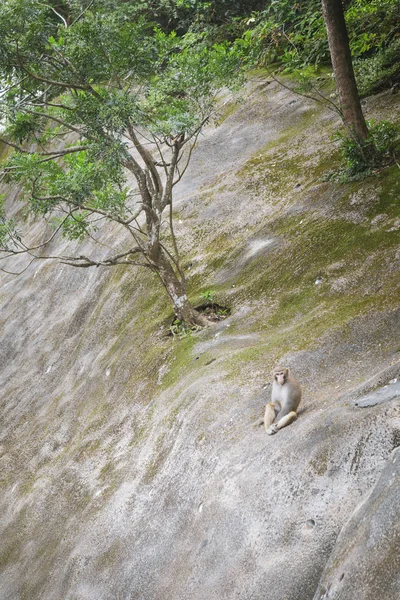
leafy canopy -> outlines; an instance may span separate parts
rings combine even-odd
[[[167,163],[164,155],[176,139],[187,140],[196,135],[212,114],[217,92],[223,85],[238,78],[238,58],[226,43],[207,46],[203,36],[192,33],[179,38],[174,32],[166,33],[140,15],[132,4],[110,0],[39,3],[35,0],[4,0],[0,6],[0,118],[5,127],[5,138],[16,149],[5,165],[6,176],[23,184],[35,213],[44,214],[61,209],[66,214],[62,226],[65,234],[74,239],[83,236],[89,228],[88,216],[92,210],[102,211],[107,216],[126,219],[133,213],[136,200],[126,184],[126,168],[132,165],[128,148],[134,145],[148,166],[133,171],[140,186],[149,164],[149,148],[153,147],[164,170]],[[137,132],[151,136],[139,141]]]

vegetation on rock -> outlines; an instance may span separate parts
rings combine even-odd
[[[145,21],[130,4],[116,2],[92,3],[82,2],[66,3],[61,8],[26,0],[8,0],[0,8],[0,77],[3,89],[0,105],[1,117],[7,128],[2,141],[15,149],[4,165],[3,179],[23,186],[31,212],[52,222],[54,229],[45,242],[26,241],[15,221],[2,216],[0,223],[0,245],[4,254],[26,254],[35,259],[59,258],[62,262],[77,267],[128,265],[147,267],[159,277],[173,305],[176,316],[187,325],[205,325],[209,321],[191,306],[187,295],[186,282],[173,227],[173,190],[186,171],[194,145],[203,127],[212,117],[217,92],[223,83],[233,82],[237,75],[237,58],[225,43],[208,47],[194,34],[178,38],[174,32],[167,34]],[[124,248],[113,248],[104,256],[103,245],[96,256],[61,256],[43,252],[60,231],[72,241],[90,236],[101,244],[101,236],[95,234],[103,220],[111,221],[125,229],[127,241]]]
[[[266,584],[273,598],[311,599],[338,533],[362,498],[367,496],[391,450],[399,443],[398,402],[364,410],[347,407],[343,396],[399,362],[400,177],[396,164],[358,182],[320,181],[326,170],[339,166],[340,156],[329,142],[339,120],[316,105],[279,87],[261,70],[250,80],[242,102],[223,106],[226,118],[215,132],[207,129],[177,190],[176,233],[192,296],[234,307],[231,317],[217,325],[176,341],[165,335],[173,317],[153,273],[118,265],[111,269],[74,269],[43,262],[15,279],[1,274],[1,386],[0,485],[2,492],[2,590],[6,598],[114,598],[139,593],[155,599],[265,595]],[[305,385],[305,402],[298,422],[271,445],[254,425],[268,392],[262,387],[274,362],[287,361]],[[376,119],[398,119],[397,96],[388,93],[367,100],[366,113]],[[36,238],[38,227],[13,200],[17,193],[15,185],[4,204]],[[46,17],[73,26],[68,3],[58,0]],[[218,10],[206,42],[229,30],[229,16]],[[399,585],[393,574],[378,570],[370,592]],[[89,234],[95,237],[106,230],[108,244],[123,241],[117,221]],[[159,6],[200,6],[200,2],[160,2]],[[58,157],[54,169],[66,166],[68,155]],[[27,151],[31,146],[14,136],[14,143]],[[70,171],[63,186],[76,184]],[[169,36],[168,24],[159,21],[163,34]],[[158,1],[141,4],[152,12]],[[240,3],[232,2],[237,17]],[[102,0],[96,6],[111,6]]]
[[[0,115],[5,130],[2,141],[14,151],[3,159],[3,181],[22,185],[30,211],[54,228],[43,243],[23,235],[20,222],[0,211],[0,246],[5,256],[27,254],[30,261],[56,258],[75,267],[128,265],[145,267],[157,275],[168,293],[178,322],[188,326],[203,326],[209,321],[189,303],[186,279],[174,230],[173,213],[173,191],[185,173],[201,130],[214,114],[217,93],[221,86],[235,82],[241,65],[267,64],[269,69],[288,72],[298,80],[300,93],[306,93],[329,61],[328,43],[320,1],[306,0],[294,4],[286,0],[273,0],[265,5],[257,1],[216,2],[159,0],[122,3],[115,0],[38,3],[33,0],[6,0],[0,8],[0,76],[1,82]],[[340,100],[340,107],[314,87],[310,95],[340,112],[351,138],[340,134],[346,165],[340,176],[344,180],[358,177],[393,160],[397,152],[395,127],[382,123],[369,130],[363,117],[355,84],[350,53],[356,58],[356,73],[367,73],[364,64],[375,61],[376,70],[358,83],[364,91],[392,85],[400,64],[397,18],[400,10],[395,0],[355,1],[345,3],[345,16],[340,2],[324,1],[327,30],[338,19],[329,17],[328,7],[337,6],[344,38],[331,44],[331,53]],[[95,255],[78,254],[63,256],[46,250],[59,234],[77,242],[89,236],[100,244]],[[101,224],[110,220],[126,232],[125,246],[103,248]],[[351,75],[353,95],[348,99],[349,81],[341,82],[334,59],[336,45],[347,47],[346,63]]]

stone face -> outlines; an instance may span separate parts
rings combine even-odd
[[[370,406],[374,406],[381,403],[400,397],[400,381],[393,381],[393,382],[366,395],[354,401],[354,405],[361,408]]]
[[[371,493],[356,510],[339,535],[313,600],[350,600],[357,598],[364,600],[375,600],[379,598],[387,600],[398,600],[400,596],[400,523],[399,515],[400,499],[400,448],[394,450],[386,466]]]
[[[292,94],[274,85],[256,90],[220,128],[206,130],[193,156],[193,162],[176,191],[177,237],[188,266],[189,291],[194,302],[204,290],[218,288],[216,301],[232,307],[232,315],[220,324],[178,341],[166,335],[173,315],[165,295],[152,276],[131,270],[82,270],[46,262],[34,263],[17,279],[0,273],[0,540],[0,600],[312,600],[340,533],[359,504],[367,498],[400,441],[399,397],[361,409],[352,404],[361,396],[399,376],[400,310],[386,295],[369,311],[369,280],[359,264],[354,299],[367,298],[359,312],[329,320],[330,313],[347,294],[331,299],[331,278],[342,275],[350,258],[336,250],[340,236],[334,231],[334,251],[314,274],[312,262],[299,254],[314,244],[320,254],[319,228],[329,219],[347,219],[346,188],[319,182],[313,170],[323,152],[330,153],[331,114],[309,114],[314,108],[301,98],[292,105]],[[277,361],[287,364],[305,388],[298,421],[271,438],[256,423],[271,392],[263,387]],[[377,530],[368,532],[363,524],[367,541],[388,557],[384,568],[376,557],[366,592],[397,585],[387,544]],[[320,222],[312,234],[294,248],[288,272],[271,287],[269,265],[281,274],[282,255],[310,226],[307,215]],[[385,244],[383,256],[371,257],[379,264],[378,284],[392,290],[399,276],[380,264],[393,252]],[[104,256],[109,245],[123,247],[123,235],[115,228],[103,228]],[[273,223],[296,220],[295,229],[271,232]],[[283,188],[274,178],[299,162]],[[60,254],[71,255],[77,249],[63,239]],[[94,246],[89,239],[79,251],[89,256]],[[367,196],[375,201],[377,183],[373,179]],[[370,523],[386,504],[372,506]],[[28,220],[31,235],[40,237],[37,225]],[[386,509],[394,524],[396,503]],[[391,497],[396,491],[387,484],[386,493]],[[376,594],[375,600],[393,600]],[[304,303],[297,302],[305,289]]]

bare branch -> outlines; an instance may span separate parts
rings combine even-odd
[[[130,137],[136,149],[142,158],[145,163],[151,174],[156,195],[160,193],[162,189],[162,185],[160,177],[156,167],[154,163],[154,159],[150,153],[140,142],[131,124],[129,124],[127,128]]]
[[[21,242],[20,246],[25,249],[21,250],[11,251],[4,250],[10,253],[4,256],[0,256],[0,260],[2,260],[18,254],[31,253],[29,252],[35,251],[44,247],[50,243],[56,236],[62,227],[65,222],[68,218],[74,211],[72,209],[67,215],[59,224],[55,230],[47,240],[36,246],[31,247],[27,247],[26,245]],[[0,249],[0,253],[5,251]]]
[[[20,272],[16,272],[10,271],[1,267],[0,266],[0,271],[10,275],[18,276],[25,272],[30,266],[30,265],[34,262],[35,258],[32,258],[32,259],[28,264],[27,266],[23,268]]]
[[[134,221],[136,221],[139,215],[142,210],[146,210],[146,208],[144,205],[140,204],[140,211],[138,206],[138,208],[128,219],[124,221],[124,225],[128,225]]]
[[[101,215],[111,220],[119,223],[123,225],[128,225],[139,216],[142,211],[147,209],[143,204],[139,204],[136,210],[128,219],[124,219],[107,211],[97,208],[93,207],[83,204],[79,204],[74,202],[63,196],[59,195],[41,197],[37,196],[32,193],[32,198],[40,202],[57,201],[64,202],[68,205],[74,205],[73,211],[78,210],[83,210],[92,213]]]
[[[91,0],[88,5],[78,16],[72,23],[71,25],[73,25],[81,19],[85,13],[87,11],[90,9],[94,2],[94,0]]]
[[[184,165],[182,170],[178,173],[178,177],[174,180],[173,185],[174,186],[181,180],[187,169],[194,149],[201,131],[201,128],[199,128],[193,140],[193,135],[191,138],[192,143],[190,145],[185,164]]]
[[[269,76],[280,85],[291,92],[295,94],[312,100],[315,102],[322,104],[327,108],[332,111],[342,116],[342,113],[339,107],[331,100],[327,98],[316,89],[315,91],[320,98],[316,98],[310,95],[296,90],[287,85],[277,78],[276,79],[275,75],[267,70],[268,76]]]
[[[77,207],[90,212],[102,215],[125,226],[130,224],[134,220],[138,217],[142,210],[146,210],[146,207],[141,203],[134,214],[130,216],[128,220],[123,219],[119,217],[101,209],[95,208],[85,205],[77,205]]]
[[[12,147],[17,150],[21,153],[28,153],[28,151],[23,149],[23,148],[3,138],[0,138],[0,142]]]
[[[58,18],[59,17],[63,22],[65,27],[67,28],[68,26],[66,19],[51,6],[46,4],[41,3],[37,3],[41,6],[48,8],[54,12]]]
[[[143,253],[142,249],[138,247],[132,248],[128,251],[114,256],[109,258],[102,261],[98,261],[91,259],[87,256],[81,255],[78,257],[59,257],[61,263],[68,264],[72,266],[85,268],[93,266],[113,266],[117,264],[125,264],[129,261],[128,257],[134,254]]]
[[[158,153],[160,157],[160,162],[156,161],[154,162],[155,166],[158,166],[163,167],[166,177],[168,173],[167,167],[168,167],[170,163],[168,163],[165,161],[163,153],[161,147],[161,143],[159,139],[158,140],[156,136],[153,136],[153,140],[158,152]]]
[[[171,201],[172,190],[174,183],[174,177],[178,161],[180,151],[182,147],[184,139],[183,134],[176,137],[173,144],[172,149],[172,155],[168,169],[167,175],[167,179],[165,183],[164,190],[162,197],[161,204],[162,211]]]

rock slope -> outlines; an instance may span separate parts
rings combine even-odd
[[[167,335],[172,316],[167,300],[152,276],[119,267],[112,270],[81,270],[45,261],[34,262],[19,278],[0,273],[1,334],[0,529],[0,597],[4,600],[295,600],[399,598],[398,569],[398,447],[400,443],[400,402],[394,391],[378,404],[362,398],[379,386],[395,386],[400,373],[400,253],[399,170],[395,167],[345,186],[321,180],[323,174],[338,163],[331,135],[338,126],[335,116],[261,78],[250,83],[240,103],[226,97],[218,128],[206,130],[178,192],[175,208],[178,239],[184,255],[192,301],[201,303],[200,293],[212,289],[218,302],[231,308],[232,315],[213,327],[179,340]],[[287,364],[304,386],[304,399],[298,421],[271,438],[256,424],[268,396],[269,372],[278,361]],[[384,118],[398,116],[397,96],[388,94],[366,100],[367,117]],[[125,243],[117,230],[102,228],[103,254],[107,246]],[[34,221],[25,221],[33,237],[40,235]],[[58,249],[74,252],[72,243],[60,241]],[[16,211],[15,192],[8,191],[8,202]],[[80,253],[94,251],[90,239]],[[12,269],[26,266],[22,257]]]

